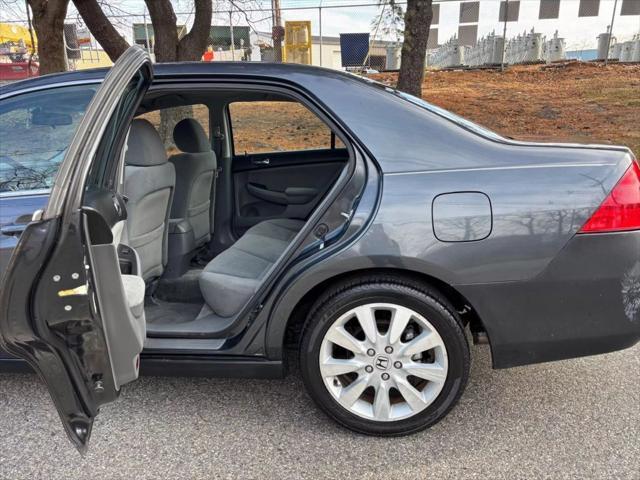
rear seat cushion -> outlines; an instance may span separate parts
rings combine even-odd
[[[291,241],[304,225],[304,221],[285,219],[277,219],[262,222],[249,229],[234,245],[217,256],[206,266],[201,274],[199,282],[201,291],[206,302],[217,315],[228,317],[236,314],[257,290],[270,267],[278,260]]]

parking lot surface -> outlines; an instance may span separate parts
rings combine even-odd
[[[272,381],[147,377],[125,388],[118,402],[104,407],[95,424],[88,454],[83,459],[67,440],[45,388],[35,375],[0,375],[0,479],[133,478],[137,479],[180,478],[338,478],[342,479],[485,478],[640,478],[640,347],[606,355],[500,371],[491,370],[488,346],[472,347],[473,360],[470,383],[459,405],[440,423],[429,430],[407,437],[391,439],[365,437],[342,429],[321,413],[307,396],[298,374]]]

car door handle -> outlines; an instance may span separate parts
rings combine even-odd
[[[42,214],[42,210],[38,208],[33,214],[29,214],[21,215],[14,219],[11,223],[3,225],[0,229],[0,234],[7,236],[19,236],[26,228],[28,224],[32,221],[36,221],[40,219],[40,215]]]
[[[264,158],[266,159],[256,159],[252,160],[252,163],[255,165],[260,165],[265,166],[270,164],[270,159],[268,158]]]
[[[14,223],[5,225],[0,228],[0,233],[5,236],[19,236],[26,228],[27,224],[17,224]]]

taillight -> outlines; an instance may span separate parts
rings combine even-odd
[[[640,167],[636,161],[632,161],[632,165],[626,172],[605,200],[583,227],[579,233],[594,233],[624,231],[640,229]]]

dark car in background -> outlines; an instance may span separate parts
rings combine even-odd
[[[461,397],[469,374],[470,352],[465,331],[490,344],[495,369],[620,350],[640,340],[640,168],[630,149],[618,146],[526,143],[507,139],[441,109],[387,87],[345,73],[297,65],[242,63],[152,65],[145,51],[132,46],[111,69],[47,76],[4,87],[0,95],[2,244],[3,277],[0,298],[0,339],[7,354],[0,362],[5,371],[28,363],[46,382],[71,440],[83,450],[100,406],[116,399],[123,385],[136,379],[139,373],[275,378],[285,374],[287,354],[299,355],[301,374],[310,395],[331,418],[358,432],[381,435],[408,435],[442,419]]]

